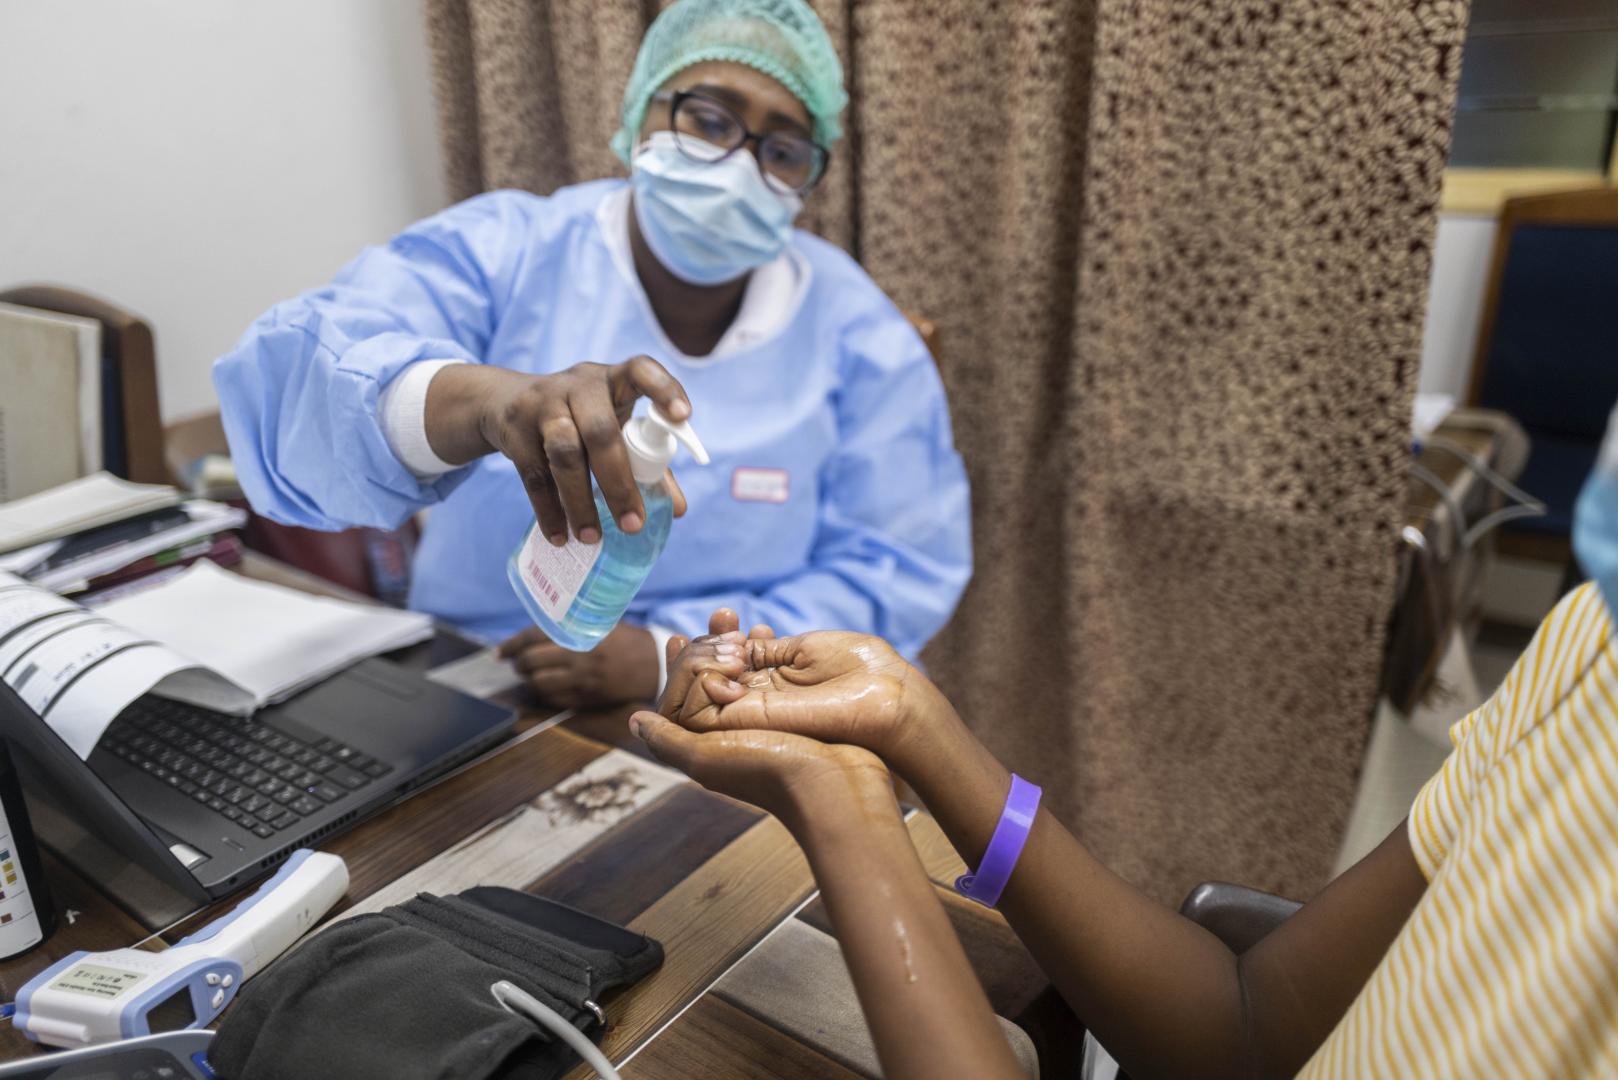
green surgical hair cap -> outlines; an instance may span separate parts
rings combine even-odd
[[[749,66],[780,82],[804,104],[814,121],[814,138],[828,148],[841,134],[840,113],[849,100],[843,86],[841,64],[821,20],[803,0],[678,0],[655,19],[641,44],[623,101],[621,129],[611,139],[612,150],[627,165],[654,92],[676,73],[704,61],[729,61]]]

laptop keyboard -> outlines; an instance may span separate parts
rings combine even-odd
[[[254,720],[227,716],[160,698],[144,697],[128,708],[104,733],[100,745],[109,752],[172,787],[226,819],[264,839],[298,825],[305,817],[344,799],[392,771],[390,767],[330,737],[309,744]]]

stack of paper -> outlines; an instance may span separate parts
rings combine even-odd
[[[0,556],[0,565],[21,575],[37,585],[63,594],[108,585],[209,553],[217,546],[219,534],[242,527],[248,519],[244,510],[204,500],[194,500],[178,506],[154,511],[24,551],[44,555],[37,564],[26,568],[6,564],[7,556]]]
[[[102,471],[0,506],[0,553],[8,553],[130,518],[147,512],[177,505],[180,500],[179,492],[169,486],[132,483]]]
[[[156,687],[159,694],[223,712],[242,714],[283,699],[365,658],[424,640],[433,634],[431,618],[424,614],[331,599],[244,578],[203,561],[160,584],[98,607],[97,613],[116,624],[165,645],[205,668],[207,672],[181,672]],[[222,676],[230,686],[208,675]]]
[[[179,567],[206,557],[226,564],[241,557],[241,544],[232,532],[246,524],[247,513],[234,507],[199,499],[177,505],[178,493],[164,486],[132,484],[100,472],[0,508],[0,569],[64,595],[111,587],[169,568]],[[53,535],[57,537],[7,550],[16,541]]]

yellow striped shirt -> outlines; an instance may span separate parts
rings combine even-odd
[[[1313,1078],[1402,1076],[1519,1077],[1618,1076],[1618,643],[1601,592],[1588,583],[1567,596],[1548,617],[1495,696],[1452,728],[1453,753],[1417,797],[1409,817],[1409,840],[1429,888],[1357,999],[1300,1075]]]

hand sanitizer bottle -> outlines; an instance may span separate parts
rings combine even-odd
[[[620,531],[598,486],[593,491],[603,539],[588,545],[571,536],[563,547],[553,546],[535,523],[508,562],[508,577],[519,599],[538,627],[554,642],[577,652],[591,649],[616,626],[665,547],[673,517],[672,498],[663,479],[680,443],[685,445],[699,464],[707,464],[710,458],[688,422],[675,423],[654,406],[649,415],[631,418],[623,429],[632,471],[645,506],[644,527],[635,535]]]

